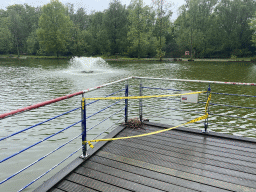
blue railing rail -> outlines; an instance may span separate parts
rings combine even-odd
[[[203,109],[206,103],[206,99],[210,92],[214,95],[251,98],[254,99],[256,96],[232,93],[223,93],[211,92],[210,85],[213,84],[239,85],[246,86],[255,86],[256,84],[252,83],[220,82],[192,80],[176,79],[151,78],[143,77],[129,77],[127,78],[109,83],[69,95],[21,109],[0,115],[0,120],[2,120],[20,113],[62,101],[78,95],[82,95],[81,105],[73,109],[35,124],[4,137],[0,138],[0,142],[3,142],[11,138],[34,128],[40,125],[50,122],[55,119],[68,115],[76,111],[81,110],[81,119],[55,133],[48,136],[25,148],[5,157],[0,160],[0,165],[12,160],[16,156],[21,154],[59,134],[64,132],[80,123],[82,128],[82,132],[66,142],[62,144],[33,162],[7,177],[0,182],[1,185],[13,179],[18,175],[29,168],[40,162],[52,154],[65,147],[75,140],[81,137],[82,141],[86,141],[89,132],[118,114],[120,119],[114,121],[98,133],[93,139],[100,137],[115,126],[121,122],[127,122],[129,115],[134,115],[142,120],[154,118],[160,120],[165,119],[172,122],[174,120],[181,121],[181,119],[166,115],[164,112],[163,114],[159,111],[177,111],[191,115],[192,114],[198,115],[204,113]],[[120,83],[125,83],[125,87],[123,84],[118,86],[119,90],[105,96],[108,97],[113,95],[120,94],[127,97],[131,94],[143,96],[143,94],[150,95],[156,95],[156,91],[160,91],[160,96],[162,91],[170,91],[174,93],[179,92],[184,90],[174,88],[169,85],[162,87],[162,83],[158,87],[147,86],[146,80],[154,80],[181,82],[200,83],[204,83],[204,85],[198,87],[207,91],[207,95],[202,98],[197,104],[193,104],[193,106],[199,106],[199,110],[191,110],[192,108],[185,109],[175,107],[177,102],[181,103],[181,99],[173,98],[155,98],[156,102],[152,103],[148,103],[142,99],[138,101],[130,102],[128,99],[112,101],[110,105],[105,101],[100,101],[98,100],[86,103],[86,93],[100,89],[107,86],[116,85]],[[81,152],[83,158],[87,156],[87,145],[85,144],[74,150],[63,159],[51,168],[21,188],[19,191],[26,189],[54,169],[78,152]],[[207,132],[208,126],[213,126],[215,122],[211,121],[211,117],[221,116],[225,118],[229,118],[246,119],[254,122],[256,119],[252,118],[235,116],[219,114],[208,108],[210,117],[203,122],[204,131]],[[210,105],[224,108],[240,108],[248,110],[255,110],[256,108],[254,107],[231,105],[220,103],[216,103],[211,101]],[[104,102],[106,105],[90,114],[88,111],[88,106],[95,106],[94,104],[99,102]],[[94,125],[88,126],[88,123],[91,119],[105,112],[106,112],[102,119],[93,120],[98,122]],[[148,115],[148,111],[153,109],[157,107],[156,115],[152,114]],[[155,106],[157,102],[161,103],[161,106]],[[111,114],[107,111],[112,108]],[[120,103],[122,107],[117,107]]]

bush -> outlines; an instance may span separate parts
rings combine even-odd
[[[237,56],[235,55],[231,55],[231,59],[233,60],[237,60]]]
[[[256,56],[254,56],[250,58],[251,63],[252,62],[256,62]]]
[[[232,51],[232,55],[236,55],[238,57],[247,57],[252,54],[251,51],[250,51],[247,49],[236,49]]]

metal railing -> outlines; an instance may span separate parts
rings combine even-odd
[[[11,186],[18,185],[14,178],[21,174],[27,174],[24,172],[28,171],[37,164],[42,162],[54,154],[70,145],[76,140],[82,137],[82,138],[92,130],[94,130],[102,124],[111,118],[122,112],[125,108],[117,109],[121,106],[113,107],[122,101],[118,101],[107,106],[101,105],[99,106],[103,108],[97,108],[96,106],[97,110],[92,110],[91,114],[86,115],[84,109],[92,107],[96,105],[100,101],[93,101],[86,104],[84,100],[81,105],[73,109],[45,120],[37,123],[0,138],[0,145],[6,142],[13,143],[11,140],[14,136],[15,139],[21,135],[22,139],[27,132],[32,130],[36,131],[44,125],[46,130],[48,126],[51,127],[51,123],[53,120],[58,121],[59,118],[69,118],[69,115],[75,116],[71,113],[75,113],[81,110],[82,118],[79,120],[69,125],[68,124],[64,125],[66,127],[57,131],[52,134],[46,134],[47,136],[35,142],[31,145],[25,147],[20,150],[16,151],[12,151],[12,153],[7,155],[3,158],[3,153],[1,156],[0,162],[0,166],[10,166],[14,163],[18,163],[16,156],[19,158],[22,154],[26,153],[29,158],[34,159],[30,153],[31,150],[35,150],[34,148],[39,145],[48,141],[59,135],[66,134],[70,134],[66,132],[72,128],[77,129],[77,125],[81,124],[83,129],[82,133],[79,134],[65,142],[64,143],[58,142],[59,146],[43,155],[41,157],[16,171],[5,177],[7,178],[0,180],[0,188],[4,189],[3,185],[8,185],[8,181]],[[125,89],[122,84],[132,77],[123,79],[109,83],[89,89],[65,96],[61,97],[20,109],[3,114],[0,115],[0,122],[2,122],[9,119],[10,117],[14,119],[19,117],[22,114],[24,117],[28,111],[34,110],[38,108],[44,107],[47,105],[56,104],[60,102],[69,102],[70,99],[81,94],[82,98],[89,92],[95,92],[97,95],[97,90],[105,88],[114,85],[121,88],[119,90],[105,96],[107,97],[120,94],[125,95],[124,91]],[[67,160],[82,149],[81,145],[80,143],[80,147],[74,148],[70,154],[66,153],[66,157],[62,155],[63,159],[55,165],[49,169],[45,169],[44,173],[38,176],[35,176],[35,178],[25,186],[16,186],[12,191],[19,190],[15,188],[17,188],[21,191],[29,188],[33,184],[44,176],[49,173]],[[95,138],[99,137],[107,131],[115,126],[118,126],[120,121],[124,119],[125,114],[123,112],[123,115],[119,115],[119,120],[112,120],[109,125],[107,129],[104,129],[101,133],[97,134]],[[85,122],[97,116],[100,121],[90,127],[86,127]],[[101,114],[111,108],[113,108],[110,115],[109,114],[103,115]],[[20,161],[24,161],[24,159],[20,159]],[[9,125],[9,122],[5,123]],[[34,175],[38,175],[35,172]],[[51,106],[54,107],[59,107],[57,106]],[[25,157],[23,155],[21,158]]]
[[[0,166],[13,160],[15,164],[18,159],[12,160],[17,156],[19,156],[23,153],[27,152],[36,146],[54,137],[63,133],[81,123],[82,130],[79,134],[65,142],[60,144],[53,150],[48,152],[36,160],[17,171],[12,173],[0,182],[0,186],[9,182],[17,176],[61,149],[66,147],[77,139],[81,138],[83,142],[87,140],[89,131],[94,130],[101,125],[106,124],[97,130],[97,134],[92,134],[89,139],[94,139],[106,135],[109,131],[122,122],[126,123],[129,118],[138,117],[142,123],[146,118],[151,121],[162,122],[173,125],[179,124],[183,121],[187,121],[204,113],[204,109],[209,93],[220,96],[237,97],[251,99],[255,99],[256,96],[243,94],[215,92],[211,92],[211,84],[217,84],[247,86],[256,86],[256,83],[248,83],[209,81],[176,79],[150,78],[144,77],[130,77],[123,79],[62,97],[34,105],[21,109],[13,111],[0,115],[0,120],[4,120],[10,117],[21,113],[39,108],[55,103],[69,101],[70,98],[80,95],[82,96],[81,105],[73,109],[30,126],[9,135],[0,138],[0,142],[4,142],[15,136],[26,133],[27,131],[35,129],[41,125],[49,123],[53,120],[63,117],[67,118],[68,115],[81,110],[81,118],[77,121],[46,137],[41,139],[33,144],[4,157],[3,159],[0,159]],[[256,118],[255,107],[249,106],[241,106],[217,102],[213,99],[210,103],[211,108],[208,108],[209,117],[204,122],[200,122],[194,125],[190,125],[190,127],[203,129],[203,132],[207,132],[208,127],[212,130],[217,123],[216,117],[241,119],[255,122]],[[115,85],[115,92],[105,95],[105,97],[116,95],[127,97],[133,95],[162,95],[162,92],[174,93],[178,93],[184,90],[203,90],[207,91],[206,95],[199,97],[199,103],[182,103],[181,98],[163,97],[165,98],[142,99],[130,101],[128,99],[109,101],[98,101],[86,102],[87,93],[112,86]],[[21,187],[19,191],[26,189],[54,169],[78,152],[81,152],[83,158],[87,156],[87,144],[80,144],[78,148],[75,148],[55,165],[42,174],[36,177],[26,185]],[[249,110],[253,111],[250,117],[246,116],[241,116],[222,114],[213,108],[221,109],[228,108]],[[196,87],[191,86],[179,87],[172,82],[182,82],[198,84]],[[168,85],[167,82],[172,83]],[[223,120],[226,122],[229,120]]]
[[[218,91],[219,86],[221,86],[250,87],[251,93],[256,93],[256,83],[227,82],[215,81],[194,80],[180,79],[153,78],[145,77],[132,77],[139,80],[141,89],[140,92],[144,92],[146,90],[153,90],[152,92],[148,91],[147,94],[155,93],[157,90],[161,95],[161,91],[167,91],[178,92],[183,90],[176,87],[166,87],[164,82],[187,83],[185,87],[187,90],[189,86],[191,89],[199,88],[190,85],[194,84],[200,84],[203,88],[208,91],[206,97],[208,97],[210,91],[212,95],[212,99],[210,102],[210,107],[208,107],[208,111],[209,117],[203,123],[202,127],[206,133],[208,126],[211,131],[222,131],[218,128],[220,124],[223,128],[228,127],[234,129],[245,127],[249,129],[248,126],[251,128],[255,128],[256,114],[256,107],[254,107],[256,103],[256,95],[243,94],[220,92],[211,92],[211,89],[214,89],[214,91]],[[157,108],[172,111],[179,112],[184,114],[186,113],[198,115],[204,113],[201,111],[192,110],[192,109],[188,107],[184,109],[179,104],[182,99],[171,98],[158,99],[161,100],[167,100],[164,102]],[[159,115],[156,118],[161,121],[161,119],[176,120],[180,122],[186,121],[186,118],[178,119],[173,117],[166,117]],[[243,104],[251,103],[251,106],[241,106],[237,104],[234,104],[235,102],[231,102],[231,104],[227,104],[230,100],[234,101],[234,98],[241,103],[240,100],[244,101]],[[161,82],[159,86],[155,87],[147,86],[145,83],[149,81],[156,81]],[[143,105],[143,109],[150,108],[151,111],[155,106],[151,105],[153,104],[148,105],[144,103]],[[239,124],[239,120],[251,122],[251,125]],[[239,109],[246,110],[246,113],[243,115],[237,115]],[[200,100],[195,106],[205,105],[206,101]],[[152,118],[152,115],[148,116],[145,118]],[[230,119],[235,119],[232,124]],[[174,104],[170,105],[170,101],[174,102]],[[223,112],[219,112],[221,108]],[[256,137],[255,133],[252,137]],[[199,128],[197,124],[196,128]],[[147,112],[145,113],[142,114],[147,114]],[[142,86],[143,80],[144,82]],[[232,114],[234,115],[227,115]]]

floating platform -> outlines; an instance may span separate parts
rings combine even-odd
[[[209,192],[236,191],[256,191],[256,139],[240,137],[212,132],[202,133],[202,131],[188,128],[179,128],[154,135],[137,138],[107,142],[94,143],[95,148],[88,150],[89,157],[85,159],[78,158],[34,191],[49,191],[53,192],[76,191],[102,191],[106,192],[131,191],[147,192],[162,191],[205,191]],[[136,135],[144,133],[156,131],[160,129],[168,128],[173,126],[147,122],[143,129],[130,129],[120,126],[109,134],[106,138]]]

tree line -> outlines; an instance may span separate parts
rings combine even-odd
[[[112,0],[109,5],[108,9],[101,12],[92,12],[88,15],[83,7],[75,10],[73,4],[68,4],[64,5],[57,0],[51,0],[51,2],[41,7],[32,7],[26,4],[8,6],[6,10],[0,9],[0,54],[15,54],[50,55],[83,56],[106,55],[104,56],[118,55],[141,58],[142,57],[183,57],[185,51],[190,51],[190,55],[197,58],[229,57],[232,55],[239,57],[247,57],[255,54],[256,37],[255,33],[256,29],[256,4],[254,0],[187,0],[185,4],[179,8],[179,17],[173,22],[170,20],[172,13],[170,4],[162,0],[155,0],[152,6],[144,5],[143,0],[131,0],[130,5],[126,7],[118,0]]]

